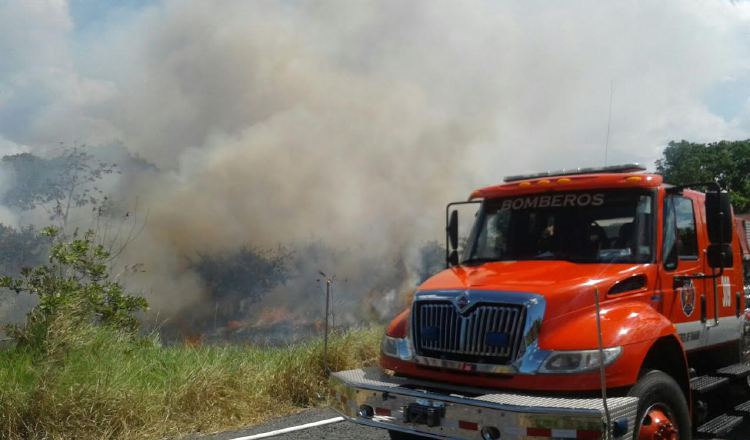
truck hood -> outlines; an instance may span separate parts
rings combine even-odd
[[[543,295],[547,303],[545,319],[549,320],[594,305],[594,288],[599,287],[600,297],[603,302],[610,288],[617,282],[635,275],[646,275],[648,284],[651,280],[647,273],[652,264],[583,264],[564,261],[546,261],[504,261],[487,263],[476,266],[459,266],[444,270],[426,281],[420,286],[419,291],[440,290],[475,290],[504,292],[506,294],[514,292],[534,293]]]

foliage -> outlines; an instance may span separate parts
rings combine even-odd
[[[750,212],[750,140],[738,141],[723,141],[703,144],[690,142],[683,140],[679,142],[670,142],[663,153],[663,157],[656,162],[658,172],[664,175],[666,181],[675,185],[718,181],[725,188],[730,191],[732,202],[737,212]]]
[[[14,185],[5,192],[3,204],[23,210],[31,210],[41,205],[49,212],[50,220],[57,222],[63,227],[67,224],[71,209],[91,205],[95,207],[107,199],[102,190],[96,186],[98,181],[117,170],[117,165],[95,160],[93,155],[85,151],[85,145],[64,149],[60,155],[49,158],[44,158],[28,153],[4,156],[2,160],[4,166],[8,167],[14,171]]]
[[[139,325],[133,313],[147,308],[146,299],[126,294],[119,283],[109,274],[107,262],[110,255],[104,246],[95,242],[93,232],[89,231],[80,236],[76,234],[69,240],[59,239],[59,230],[47,227],[41,233],[53,240],[50,250],[49,263],[32,268],[22,268],[20,277],[15,278],[8,275],[0,277],[0,287],[9,289],[19,294],[23,292],[38,296],[39,303],[27,316],[24,326],[11,326],[8,332],[19,344],[40,347],[44,345],[50,335],[51,323],[60,316],[64,316],[67,322],[74,327],[83,324],[101,324],[129,332],[135,331]]]
[[[43,263],[50,244],[49,237],[41,235],[39,231],[31,225],[17,229],[6,225],[0,224],[0,273],[8,275],[18,275],[24,267],[30,267]]]
[[[33,439],[161,439],[167,437],[179,437],[192,432],[209,432],[244,426],[295,411],[302,407],[327,403],[327,379],[323,367],[323,345],[320,339],[298,345],[281,348],[182,346],[165,347],[127,337],[111,328],[88,326],[69,334],[71,344],[66,356],[51,362],[47,359],[39,359],[23,346],[0,352],[0,438],[12,440]],[[330,367],[339,370],[355,368],[372,364],[377,356],[382,329],[376,327],[333,334],[329,342]]]

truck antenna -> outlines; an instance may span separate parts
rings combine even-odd
[[[612,112],[613,90],[613,86],[614,82],[612,79],[610,82],[609,111],[608,112],[608,120],[607,127],[605,144],[604,165],[606,166],[608,162],[608,147],[610,135],[611,120]]]

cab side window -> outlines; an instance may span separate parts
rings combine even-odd
[[[665,199],[664,212],[664,235],[663,250],[665,269],[672,270],[676,269],[679,260],[698,260],[698,251],[695,215],[692,200],[684,197],[674,196],[670,196]]]
[[[675,217],[677,233],[677,251],[680,259],[695,260],[698,258],[698,252],[695,217],[692,200],[684,197],[675,197]]]

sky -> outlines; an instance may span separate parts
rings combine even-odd
[[[153,145],[155,133],[193,123],[180,105],[210,105],[185,93],[173,94],[170,85],[148,80],[155,73],[177,74],[168,63],[182,51],[223,51],[241,58],[243,50],[219,44],[222,32],[257,42],[266,37],[250,35],[255,17],[266,14],[281,26],[267,33],[296,39],[327,62],[350,63],[341,69],[373,79],[406,82],[439,106],[466,105],[474,112],[489,112],[486,144],[477,154],[488,157],[487,150],[523,149],[528,152],[512,172],[603,162],[610,89],[613,96],[609,145],[611,161],[640,161],[651,165],[668,140],[708,141],[749,137],[750,99],[750,6],[747,2],[681,1],[619,5],[574,1],[564,3],[471,1],[462,6],[444,2],[351,2],[346,5],[325,1],[253,2],[252,7],[232,0],[202,7],[200,2],[140,0],[105,2],[90,0],[6,0],[0,3],[0,47],[5,55],[0,62],[0,153],[64,142],[106,143],[120,142],[163,166],[176,167],[177,154],[166,157]],[[174,114],[143,121],[137,103],[157,92]],[[196,71],[202,54],[206,63],[218,61],[209,54],[195,53],[191,72],[201,77],[229,79],[218,63]],[[243,123],[227,123],[215,131],[230,135],[243,128]],[[202,138],[189,141],[199,145],[210,128],[201,129]],[[296,29],[282,29],[283,24],[292,24]],[[190,16],[198,11],[208,16]]]
[[[0,0],[0,155],[28,151],[44,154],[59,145],[118,146],[156,166],[146,174],[122,177],[112,191],[119,202],[148,212],[148,225],[128,256],[151,267],[159,275],[143,281],[144,290],[165,286],[200,298],[202,287],[184,261],[196,252],[228,252],[246,242],[263,246],[314,239],[337,246],[357,249],[371,257],[414,256],[418,243],[442,237],[441,212],[447,201],[465,198],[475,187],[497,183],[506,175],[554,169],[603,165],[613,163],[638,162],[651,167],[671,140],[705,142],[750,138],[750,1],[667,0],[658,2],[544,1],[490,1],[305,0],[265,1],[132,0],[113,2],[89,0]],[[15,222],[33,221],[20,213]]]

